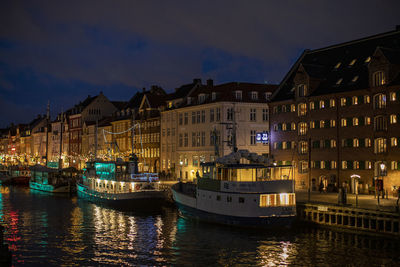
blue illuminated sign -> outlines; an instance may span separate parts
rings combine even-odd
[[[268,133],[266,132],[262,132],[260,133],[256,133],[256,143],[264,143],[264,144],[268,143],[269,139],[268,138]]]

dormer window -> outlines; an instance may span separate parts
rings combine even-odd
[[[234,92],[235,96],[236,101],[237,100],[241,100],[242,98],[242,91],[238,91],[240,90]]]
[[[369,63],[371,61],[371,57],[369,56],[365,59],[364,63]]]
[[[356,60],[357,59],[353,59],[349,64],[349,66],[353,66],[355,64]]]
[[[341,66],[341,62],[338,62],[335,66],[334,68],[337,69]]]
[[[359,76],[354,76],[352,80],[353,83],[357,81]]]
[[[187,97],[187,105],[190,105],[191,103],[191,97]],[[171,103],[171,102],[170,101],[170,103]]]
[[[216,92],[212,92],[211,97],[212,101],[216,100]]]
[[[199,103],[203,103],[205,101],[206,95],[204,94],[200,94],[199,93],[198,98]]]
[[[172,108],[172,102],[168,102],[168,108]]]
[[[382,71],[378,71],[374,73],[373,74],[372,80],[373,84],[374,87],[384,85],[385,83],[385,73]]]
[[[342,83],[343,79],[341,78],[337,80],[336,85],[340,85]]]
[[[269,100],[272,94],[271,92],[267,92],[266,94],[265,92],[265,99],[268,100]]]
[[[123,116],[125,115],[125,111],[123,109],[121,112],[122,117]]]
[[[251,99],[253,100],[257,100],[258,98],[258,92],[254,91],[252,91],[251,94]]]
[[[305,97],[307,93],[307,88],[305,84],[302,84],[298,85],[298,96],[301,97]]]

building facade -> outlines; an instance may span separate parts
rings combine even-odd
[[[162,170],[172,173],[176,177],[186,180],[193,180],[200,169],[200,163],[212,161],[217,157],[227,155],[232,151],[233,145],[232,133],[236,127],[236,145],[238,149],[246,149],[252,152],[269,156],[269,145],[256,142],[256,134],[270,131],[268,120],[269,115],[268,102],[276,86],[244,83],[230,83],[214,86],[210,79],[206,85],[201,86],[188,93],[187,98],[175,108],[171,108],[162,112],[161,123],[161,157]]]
[[[274,160],[278,164],[294,163],[295,167],[296,188],[316,190],[321,189],[332,191],[344,186],[351,192],[373,193],[378,186],[390,193],[400,184],[399,168],[400,162],[400,151],[399,146],[400,130],[398,121],[400,110],[400,45],[400,30],[311,51],[305,51],[286,76],[273,96],[271,120],[271,149]]]

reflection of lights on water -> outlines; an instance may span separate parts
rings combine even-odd
[[[290,254],[294,254],[295,249],[291,243],[282,241],[282,242],[277,243],[273,242],[268,242],[268,244],[263,244],[258,248],[258,252],[260,260],[262,265],[269,266],[280,266],[285,265],[285,266],[290,264],[290,262],[288,261]]]

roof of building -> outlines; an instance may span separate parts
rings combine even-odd
[[[166,100],[169,100],[183,98],[187,96],[191,91],[193,89],[197,86],[202,86],[201,79],[193,79],[193,82],[188,84],[183,85],[175,89],[175,92],[171,93],[167,95]]]
[[[280,101],[294,98],[295,94],[294,85],[294,78],[298,70],[303,70],[311,78],[317,82],[315,88],[311,88],[310,96],[339,93],[341,92],[365,89],[369,87],[368,71],[368,65],[371,58],[376,50],[380,49],[384,55],[393,64],[400,64],[400,29],[397,30],[368,37],[323,48],[314,50],[305,50],[281,82],[277,91],[273,96],[273,101]]]
[[[218,85],[208,84],[210,85],[203,85],[197,88],[190,93],[187,97],[190,97],[190,101],[182,102],[180,107],[189,106],[214,102],[228,101],[229,102],[240,102],[261,103],[269,101],[264,93],[273,93],[278,86],[277,85],[269,84],[241,83],[243,82],[231,82]],[[241,91],[241,98],[236,98],[236,91]],[[252,92],[257,92],[257,98],[252,98]],[[200,98],[199,95],[203,95],[205,97]],[[214,99],[213,95],[214,92]]]
[[[112,104],[119,110],[124,109],[126,106],[128,102],[126,101],[111,101]]]

